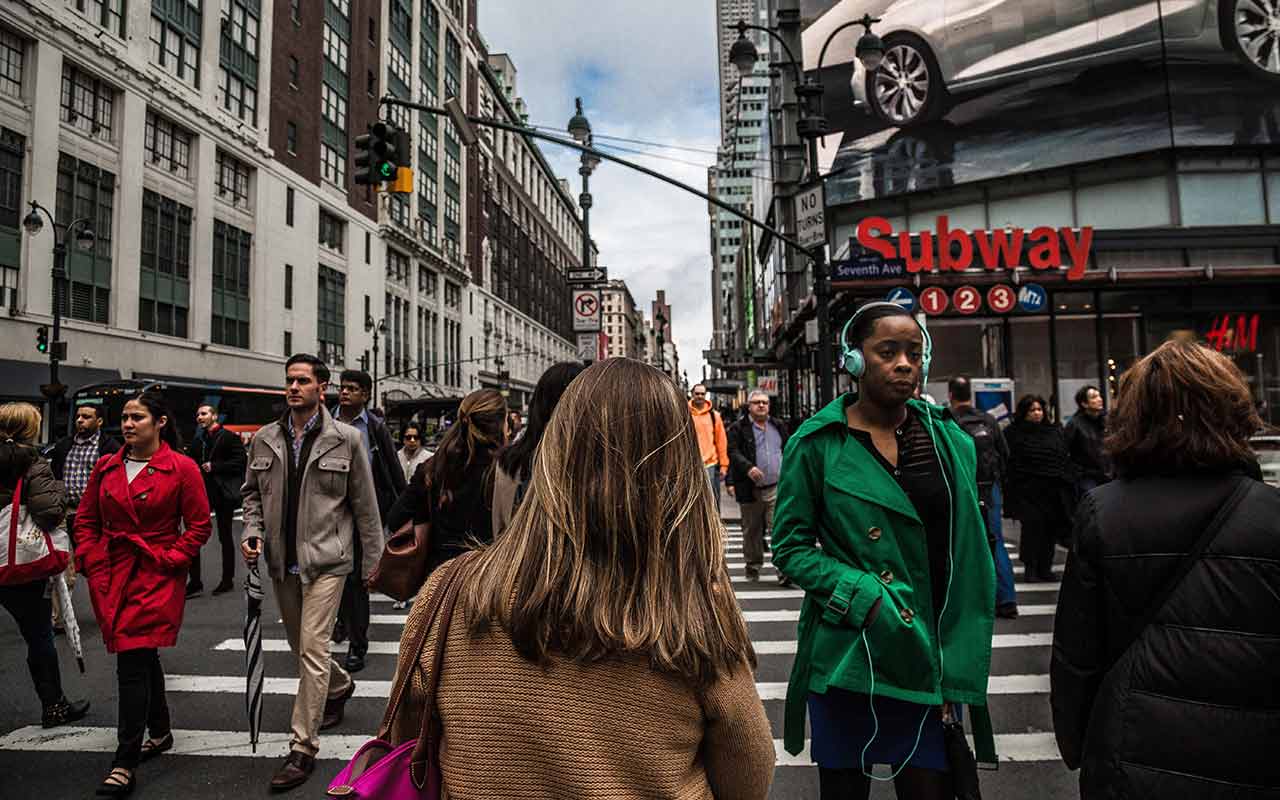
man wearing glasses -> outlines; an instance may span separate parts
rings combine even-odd
[[[769,394],[756,389],[748,397],[748,414],[731,425],[727,435],[730,466],[728,484],[741,509],[744,543],[743,547],[747,578],[752,581],[759,581],[767,538],[771,533],[782,454],[789,436],[785,423],[771,416]],[[779,581],[786,585],[785,576],[779,575]]]

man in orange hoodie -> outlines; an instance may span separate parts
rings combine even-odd
[[[720,507],[720,484],[728,469],[727,439],[724,425],[720,415],[714,411],[709,401],[706,387],[700,383],[692,387],[690,407],[693,423],[698,440],[701,457],[706,470],[718,511]]]

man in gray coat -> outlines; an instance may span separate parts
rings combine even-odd
[[[382,551],[382,532],[372,473],[360,431],[333,419],[322,403],[330,374],[324,363],[310,354],[296,354],[286,363],[286,398],[289,411],[277,422],[264,426],[253,437],[243,491],[244,526],[241,547],[246,561],[252,565],[264,554],[292,652],[299,658],[299,685],[293,708],[291,752],[270,782],[273,790],[291,789],[304,783],[312,772],[319,747],[318,732],[341,723],[345,703],[355,691],[353,678],[329,655],[329,641],[347,575],[357,568],[365,581],[371,576]],[[363,544],[363,564],[353,564],[355,536]]]

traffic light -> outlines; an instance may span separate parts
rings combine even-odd
[[[43,354],[49,352],[49,343],[48,330],[46,326],[38,326],[36,333],[36,347],[37,351]]]
[[[399,166],[409,166],[408,135],[389,122],[378,121],[368,127],[368,133],[357,137],[355,141],[356,155],[354,180],[356,184],[376,186],[397,180]]]

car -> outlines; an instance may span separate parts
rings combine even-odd
[[[1259,435],[1251,438],[1250,443],[1258,457],[1262,471],[1264,481],[1273,486],[1280,487],[1280,435]]]
[[[1280,88],[1280,0],[1187,0],[1175,3],[1158,0],[839,0],[802,33],[806,69],[815,69],[820,50],[839,26],[868,14],[879,19],[871,29],[883,40],[885,53],[880,67],[869,72],[853,54],[860,31],[856,27],[833,38],[824,67],[852,62],[854,105],[871,113],[888,126],[903,128],[938,120],[961,96],[995,89],[1010,83],[1065,73],[1079,73],[1124,61],[1165,56],[1206,61],[1233,59],[1254,75]]]

